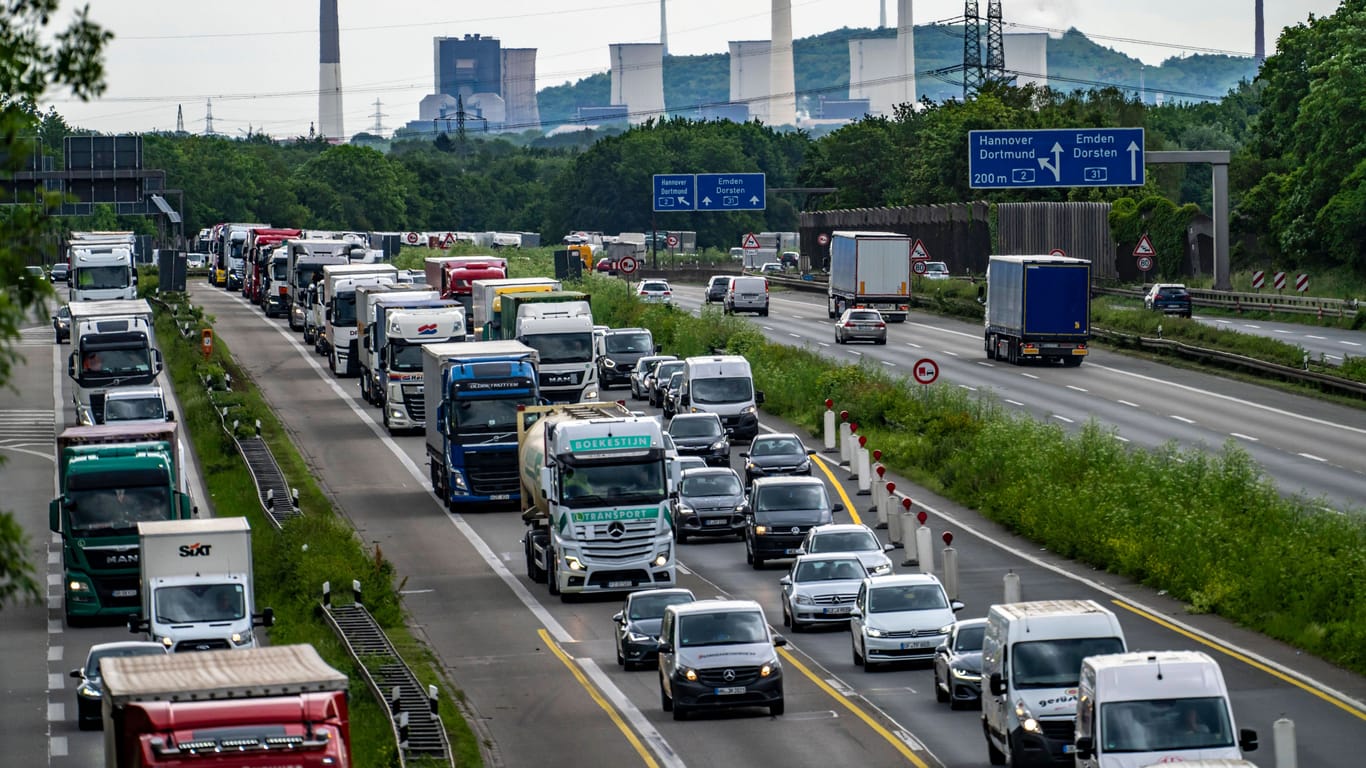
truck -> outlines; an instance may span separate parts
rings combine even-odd
[[[247,649],[255,646],[254,626],[272,626],[273,609],[255,613],[250,525],[244,517],[222,517],[199,519],[147,521],[137,523],[140,560],[141,611],[128,619],[129,629],[165,646],[170,652]]]
[[[507,265],[506,259],[495,256],[458,256],[454,257],[429,257],[424,261],[425,273],[428,286],[440,292],[441,298],[458,301],[462,305],[467,324],[465,333],[474,334],[473,305],[473,284],[475,280],[506,279]]]
[[[301,233],[300,229],[254,228],[248,232],[244,254],[244,277],[242,292],[246,300],[263,307],[265,289],[269,273],[269,257],[274,248],[287,239],[298,237]]]
[[[380,306],[428,306],[440,302],[437,292],[412,283],[379,283],[357,287],[356,291],[357,321],[357,361],[361,398],[372,405],[379,405],[382,387],[378,375],[380,367],[378,358],[383,345],[371,345],[371,336],[375,335],[376,321],[381,313]]]
[[[288,291],[288,309],[289,325],[291,330],[300,331],[306,344],[314,344],[316,331],[311,325],[312,315],[311,309],[322,275],[324,266],[348,264],[347,257],[339,255],[312,255],[305,251],[297,251],[291,248],[287,257]]]
[[[673,490],[666,464],[666,450],[660,423],[653,417],[635,415],[623,404],[608,402],[526,407],[520,411],[517,426],[522,516],[527,528],[523,540],[528,577],[548,585],[549,592],[566,600],[572,595],[672,587],[675,583],[674,531],[669,506]]]
[[[557,291],[562,289],[562,283],[554,278],[515,278],[476,280],[472,285],[473,334],[480,340],[489,341],[504,338],[501,328],[501,295],[506,293],[540,291]]]
[[[542,396],[555,403],[571,403],[597,400],[599,396],[593,324],[588,294],[571,291],[547,291],[543,292],[507,293],[501,295],[500,330],[504,339],[514,339],[537,350],[540,356],[539,383]]]
[[[69,304],[72,349],[68,358],[68,375],[75,383],[72,396],[78,423],[89,425],[103,421],[103,400],[108,390],[125,386],[144,386],[153,384],[163,367],[162,355],[156,344],[152,323],[152,312],[147,300],[78,301]]]
[[[832,233],[830,243],[830,267],[827,294],[828,316],[832,319],[840,317],[847,308],[864,307],[879,310],[888,322],[904,322],[909,309],[913,242],[909,236],[885,232],[837,231]]]
[[[168,406],[162,388],[158,385],[144,386],[118,387],[105,391],[101,410],[94,412],[100,424],[155,424],[174,420],[174,415]]]
[[[58,495],[49,505],[49,527],[62,538],[64,614],[68,626],[79,626],[97,617],[134,614],[139,608],[139,544],[136,524],[145,521],[189,519],[196,513],[185,475],[185,462],[176,423],[70,427],[56,437]]]
[[[248,236],[251,230],[270,227],[270,223],[226,223],[219,226],[212,241],[214,266],[211,276],[215,285],[221,286],[230,291],[241,290],[245,275],[245,261]]]
[[[105,768],[183,768],[193,765],[251,767],[280,766],[348,768],[354,765],[351,758],[347,676],[328,665],[311,645],[281,645],[243,650],[146,656],[111,657],[102,661]]]
[[[378,349],[375,357],[377,384],[374,388],[376,403],[382,410],[382,422],[391,435],[401,430],[425,429],[426,419],[422,347],[431,344],[450,344],[464,341],[464,309],[454,302],[446,302],[444,306],[416,307],[390,307],[383,304],[371,340]]]
[[[450,510],[515,502],[519,497],[517,446],[517,414],[520,408],[540,404],[537,376],[538,358],[537,351],[513,340],[423,345],[423,392],[426,446],[433,491]]]
[[[314,305],[316,326],[319,330],[316,350],[328,357],[330,370],[339,377],[356,376],[356,359],[358,352],[356,289],[361,286],[397,282],[397,269],[390,265],[360,264],[324,266],[320,293]]]
[[[1079,366],[1088,353],[1090,302],[1090,264],[1088,260],[1048,255],[992,255],[989,260],[985,284],[980,290],[985,309],[984,349],[988,360],[1003,360],[1015,366],[1031,359],[1068,366]]]
[[[70,302],[108,300],[131,300],[137,298],[136,285],[137,281],[134,260],[136,239],[133,232],[90,231],[71,233],[68,239],[67,260],[69,264],[68,285],[68,298]]]
[[[282,244],[277,244],[269,249],[266,259],[266,273],[259,303],[266,317],[274,317],[288,314],[290,310],[290,278],[288,249]]]

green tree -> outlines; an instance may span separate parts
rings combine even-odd
[[[47,28],[60,0],[7,0],[0,15],[0,179],[10,180],[32,153],[32,136],[37,134],[41,122],[34,105],[49,90],[65,89],[84,100],[103,91],[103,50],[112,36],[89,19],[88,6],[78,10],[68,27],[54,34]],[[53,233],[56,225],[51,212],[61,202],[42,197],[29,206],[13,206],[0,214],[0,285],[15,287],[0,293],[0,383],[8,383],[17,356],[16,345],[22,324],[50,293],[50,287],[28,277],[25,265],[43,263],[45,236]],[[40,599],[41,593],[33,564],[26,559],[28,548],[23,530],[9,512],[0,512],[0,607],[16,598]]]

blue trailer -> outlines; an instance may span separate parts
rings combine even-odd
[[[1081,259],[1050,256],[994,256],[990,257],[986,281],[984,345],[987,359],[1019,364],[1030,359],[1071,366],[1079,366],[1088,352],[1090,300],[1090,261]]]

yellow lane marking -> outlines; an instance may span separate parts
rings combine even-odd
[[[573,661],[554,641],[545,629],[538,627],[538,634],[546,645],[566,667],[597,704],[604,710],[649,768],[659,768],[658,763],[633,731],[625,722],[617,711],[597,690]]]
[[[904,742],[893,734],[860,707],[856,706],[850,699],[837,691],[803,664],[791,653],[784,648],[777,648],[778,651],[786,662],[794,667],[821,689],[882,737],[910,762],[918,768],[930,768],[927,764]]]
[[[843,489],[840,482],[826,464],[827,463],[818,456],[814,455],[812,457],[830,481],[852,519],[855,524],[861,524],[861,520],[857,510]]]
[[[1302,682],[1295,678],[1210,639],[1205,638],[1183,629],[1161,617],[1128,604],[1121,600],[1115,599],[1111,601],[1120,607],[1198,643],[1205,645],[1241,662],[1309,693],[1325,701],[1362,720],[1366,720],[1366,713],[1331,695]]]

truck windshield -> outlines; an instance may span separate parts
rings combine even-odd
[[[1100,746],[1103,753],[1135,752],[1139,753],[1234,747],[1234,740],[1225,700],[1221,697],[1124,701],[1101,704]]]
[[[1089,656],[1124,652],[1124,644],[1118,637],[1101,638],[1071,638],[1015,643],[1011,648],[1012,685],[1018,689],[1073,687],[1078,684],[1082,659]]]
[[[657,503],[666,497],[664,465],[660,460],[646,463],[620,463],[582,464],[566,468],[561,476],[561,493],[566,506],[573,508],[595,507],[625,503]]]
[[[83,382],[94,382],[105,381],[127,376],[146,375],[151,373],[149,353],[146,347],[127,349],[104,349],[88,351],[82,355],[82,373],[81,378]]]
[[[197,584],[157,588],[155,594],[155,620],[161,624],[184,624],[206,622],[228,622],[242,620],[245,616],[244,588],[239,584],[228,583],[224,584]]]
[[[355,293],[338,293],[333,300],[332,323],[333,327],[352,326],[356,325]]]
[[[423,366],[422,345],[394,342],[389,345],[389,351],[388,370],[398,372],[412,372],[421,371]]]
[[[592,358],[592,332],[532,334],[520,339],[539,353],[541,365],[560,363],[589,362]]]
[[[690,395],[692,402],[700,404],[724,404],[748,402],[753,399],[753,386],[750,377],[726,377],[724,378],[695,378],[690,381]]]
[[[80,289],[115,289],[128,287],[130,278],[129,269],[124,266],[93,266],[89,267],[77,267],[75,285]]]
[[[458,399],[451,410],[453,425],[453,433],[458,436],[469,435],[501,435],[516,431],[518,412],[518,406],[527,403],[528,397],[509,397],[469,399]]]
[[[633,333],[629,334],[610,334],[606,337],[605,346],[608,354],[630,354],[634,353],[645,354],[653,351],[653,343],[652,336],[648,333]]]
[[[131,486],[125,488],[105,487],[75,488],[67,490],[68,508],[71,520],[69,535],[77,537],[90,537],[120,535],[136,531],[136,523],[143,521],[157,521],[170,519],[171,503],[168,486]]]
[[[281,260],[279,261],[273,261],[271,265],[271,277],[273,281],[280,282],[285,281],[288,276],[288,265],[286,261]]]

